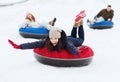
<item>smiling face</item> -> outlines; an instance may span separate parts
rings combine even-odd
[[[58,40],[60,39],[57,38],[50,38],[50,41],[54,47],[55,46],[58,44]]]
[[[112,11],[111,10],[111,6],[108,6],[107,9],[108,12]]]

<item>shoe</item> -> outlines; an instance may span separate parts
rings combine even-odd
[[[80,13],[76,15],[76,17],[82,15],[80,14],[85,14],[85,10],[83,10],[79,12]]]
[[[57,19],[55,18],[51,21],[49,21],[49,24],[52,26],[54,26]]]
[[[88,24],[90,22],[88,18],[87,21]]]
[[[87,25],[90,25],[90,21],[91,20],[87,19]]]
[[[79,20],[84,18],[85,16],[86,18],[85,10],[82,10],[77,16],[76,14],[75,22],[79,22]]]
[[[82,24],[83,26],[83,19],[79,20],[79,22],[75,22],[74,25],[75,28],[80,27]]]
[[[56,18],[55,19],[54,17],[53,22],[56,22]]]
[[[94,20],[98,21],[97,20],[97,17],[95,15]]]

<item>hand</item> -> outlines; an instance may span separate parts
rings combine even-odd
[[[87,49],[85,45],[83,45],[79,47],[79,52],[82,53],[86,50],[84,49]]]
[[[111,21],[110,17],[108,20],[109,21]]]
[[[16,49],[21,49],[20,45],[15,44],[14,42],[8,39],[8,42]]]

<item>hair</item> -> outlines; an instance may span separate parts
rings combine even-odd
[[[111,7],[111,5],[106,6],[109,7]]]
[[[35,23],[35,17],[30,13],[32,17],[32,19],[27,16],[26,15],[26,19],[31,20],[29,21],[34,21]]]
[[[60,52],[62,48],[62,43],[61,39],[62,38],[58,39],[58,42],[56,46],[52,46],[54,45],[51,43],[49,36],[46,41],[45,47],[47,47],[48,51],[50,51],[51,52],[56,50],[56,51]]]

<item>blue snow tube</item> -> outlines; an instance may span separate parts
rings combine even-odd
[[[22,37],[26,38],[30,38],[41,39],[45,39],[48,35],[49,30],[47,28],[43,27],[38,27],[36,28],[28,26],[29,27],[26,27],[22,28],[24,27],[19,28],[19,33]]]
[[[112,28],[114,24],[112,21],[102,21],[102,22],[91,24],[89,26],[90,28],[95,29],[105,29]]]

